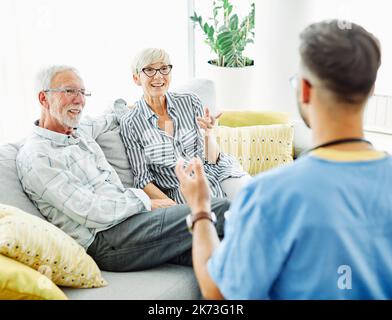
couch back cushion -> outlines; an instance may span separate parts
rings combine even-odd
[[[28,197],[24,192],[21,184],[17,175],[16,162],[15,162],[17,153],[22,143],[12,144],[0,145],[0,175],[1,179],[0,186],[0,203],[1,203],[17,207],[27,212],[43,219],[44,218]]]
[[[198,96],[198,97],[202,102],[204,107],[208,107],[211,114],[214,115],[217,113],[216,100],[216,90],[214,82],[212,80],[200,78],[194,78],[196,79],[191,79],[184,83],[180,85],[173,87],[170,91],[178,93],[192,93]]]
[[[134,177],[132,173],[131,167],[128,160],[125,148],[122,141],[120,134],[120,129],[119,125],[114,129],[104,133],[97,137],[96,141],[104,152],[106,158],[109,163],[117,173],[121,181],[126,188],[132,188],[134,185]]]

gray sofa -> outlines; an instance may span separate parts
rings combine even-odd
[[[123,273],[101,272],[108,283],[107,287],[92,289],[61,288],[70,299],[117,299],[176,300],[201,299],[201,294],[192,268],[176,265],[166,264],[159,267],[144,271]],[[18,178],[16,169],[15,160],[18,150],[23,142],[0,145],[0,203],[14,206],[41,218],[45,219],[36,208],[24,192]],[[98,137],[97,141],[102,148],[109,162],[117,172],[125,187],[131,187],[133,183],[129,165],[119,134],[119,127]],[[186,84],[173,90],[177,92],[191,92],[197,94],[203,102],[213,110],[215,106],[215,92],[213,83],[208,80],[199,79],[190,81]],[[90,106],[86,104],[86,114]]]
[[[123,273],[103,272],[103,276],[110,284],[106,287],[95,289],[84,289],[62,288],[66,295],[71,299],[144,299],[148,300],[165,299],[171,300],[184,299],[200,299],[201,295],[192,268],[167,264],[156,268],[144,271]],[[11,205],[19,208],[29,213],[45,219],[36,208],[23,191],[16,172],[15,159],[21,143],[11,143],[0,146],[0,203]],[[119,127],[98,137],[97,141],[103,150],[109,162],[117,172],[125,187],[131,187],[133,183],[129,165],[119,133]],[[176,92],[191,92],[197,94],[204,104],[210,107],[211,112],[215,115],[215,94],[214,85],[211,81],[202,79],[190,80],[187,84],[172,90]],[[310,136],[309,131],[304,125],[302,121],[294,121],[295,140],[294,142],[296,154],[300,153],[310,145]],[[89,106],[85,107],[87,114]]]
[[[118,273],[108,272],[101,272],[109,284],[107,287],[92,289],[61,288],[70,299],[145,299],[149,300],[162,299],[168,299],[172,300],[179,299],[199,299],[201,296],[192,268],[188,267],[167,264],[156,268],[139,272]],[[15,163],[16,154],[19,148],[19,144],[7,144],[0,146],[0,174],[1,178],[0,191],[0,203],[11,205],[19,208],[29,213],[39,217],[45,219],[36,208],[24,192],[18,178]]]

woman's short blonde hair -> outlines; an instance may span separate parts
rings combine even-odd
[[[157,48],[146,48],[138,53],[135,57],[132,64],[132,73],[136,75],[140,73],[142,69],[148,65],[161,62],[166,64],[170,64],[171,63],[169,54],[163,49]]]

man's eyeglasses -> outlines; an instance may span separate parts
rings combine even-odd
[[[75,97],[80,93],[82,96],[87,97],[91,96],[91,92],[84,89],[63,88],[56,88],[54,89],[47,89],[42,92],[46,92],[44,93],[53,92],[60,92],[65,94],[66,96]]]
[[[300,77],[298,73],[289,78],[290,85],[295,89],[298,89],[299,85],[299,77]],[[301,79],[306,82],[309,87],[314,87],[310,81],[304,78]]]
[[[293,89],[297,89],[298,87],[298,74],[294,74],[296,75],[291,76],[289,79],[290,84]]]
[[[142,71],[145,74],[149,77],[151,77],[155,76],[158,71],[163,75],[168,75],[171,71],[173,67],[172,65],[165,65],[158,69],[157,69],[150,67],[143,68]]]

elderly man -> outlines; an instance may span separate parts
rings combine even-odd
[[[192,241],[183,218],[191,211],[186,205],[176,205],[169,199],[150,199],[142,190],[124,188],[116,173],[106,160],[102,151],[94,139],[102,133],[118,125],[116,114],[108,114],[99,119],[93,120],[86,119],[79,127],[79,123],[85,104],[85,100],[90,94],[85,88],[78,71],[68,66],[55,66],[43,70],[39,76],[38,96],[42,111],[41,119],[35,123],[33,135],[26,140],[17,157],[17,166],[19,177],[25,191],[41,212],[48,220],[75,239],[95,260],[100,268],[109,271],[127,271],[144,269],[167,262],[191,265],[191,247]],[[216,199],[213,204],[220,226],[223,226],[223,215],[229,205],[226,200]]]
[[[299,108],[304,121],[312,130],[314,147],[292,165],[273,170],[260,176],[243,188],[233,203],[226,221],[224,240],[220,244],[213,225],[209,220],[210,204],[204,176],[200,161],[195,160],[185,171],[180,162],[176,169],[181,185],[181,189],[194,214],[198,214],[199,218],[193,225],[193,255],[194,267],[203,295],[208,298],[251,299],[392,299],[392,158],[383,152],[376,151],[368,140],[364,139],[362,120],[365,105],[373,90],[381,58],[379,43],[374,37],[359,25],[350,24],[350,28],[339,28],[343,25],[335,20],[313,24],[305,29],[301,35],[300,55],[301,63],[300,71],[296,78]]]

